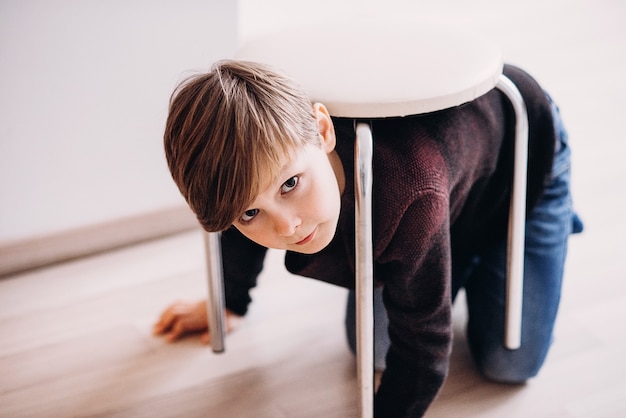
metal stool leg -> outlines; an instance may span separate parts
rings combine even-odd
[[[207,262],[208,290],[207,309],[212,350],[216,353],[224,352],[225,348],[224,344],[225,322],[224,315],[225,311],[224,292],[222,262],[220,237],[220,233],[208,233],[204,232],[204,237]]]
[[[514,173],[510,208],[508,232],[507,263],[507,286],[505,324],[505,347],[512,350],[518,349],[521,344],[522,309],[524,261],[525,224],[527,177],[528,139],[528,123],[527,110],[523,99],[517,87],[506,77],[502,75],[496,87],[506,95],[512,103],[516,116]]]
[[[359,408],[361,418],[367,418],[373,417],[374,354],[373,345],[373,262],[371,213],[372,201],[372,166],[373,144],[372,134],[369,124],[359,123],[356,128],[355,155],[355,202],[356,258],[355,262],[356,268],[357,346],[357,375],[360,398]]]

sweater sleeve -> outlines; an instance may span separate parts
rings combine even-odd
[[[244,236],[236,228],[232,227],[222,233],[221,238],[225,296],[225,303],[227,308],[233,312],[242,316],[247,313],[248,306],[252,300],[250,296],[250,290],[256,286],[257,278],[263,267],[263,262],[268,249],[251,241]]]
[[[451,325],[451,300],[450,291],[451,271],[448,196],[444,193],[430,189],[421,193],[408,208],[398,224],[394,236],[382,258],[387,259],[378,272],[385,278],[384,301],[388,314],[391,345],[387,355],[387,366],[381,380],[381,384],[375,398],[376,417],[421,417],[438,393],[447,375],[452,338]]]

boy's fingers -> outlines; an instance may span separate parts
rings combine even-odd
[[[160,319],[153,325],[153,333],[156,335],[165,335],[166,342],[174,342],[189,333],[202,332],[201,341],[208,343],[209,337],[207,330],[206,304],[201,302],[197,303],[177,301],[169,306],[161,315]]]
[[[166,337],[167,341],[172,342],[178,340],[181,335],[184,334],[185,330],[184,323],[183,325],[182,321],[178,321],[174,323],[174,324],[171,328],[170,332],[168,333]]]
[[[164,333],[167,329],[169,326],[163,319],[163,318],[164,317],[160,318],[158,322],[154,324],[153,329],[153,333],[156,335],[160,335]]]
[[[158,335],[162,334],[170,328],[176,317],[171,306],[162,313],[159,319],[156,323],[153,328],[153,332]]]
[[[166,308],[161,314],[160,318],[155,324],[153,328],[153,332],[157,335],[163,334],[171,328],[181,315],[186,314],[188,310],[188,303],[180,301],[176,301]]]

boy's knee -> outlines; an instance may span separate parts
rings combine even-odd
[[[538,370],[521,369],[518,367],[493,367],[490,366],[481,368],[481,373],[489,380],[496,383],[509,384],[523,384],[531,378],[537,376]]]
[[[522,384],[534,377],[538,374],[544,362],[545,358],[545,354],[530,353],[522,348],[518,350],[508,350],[503,347],[483,356],[476,361],[480,371],[488,380],[499,383],[510,384]]]

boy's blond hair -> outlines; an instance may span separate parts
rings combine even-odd
[[[182,82],[172,94],[164,137],[165,152],[171,174],[180,191],[206,231],[221,231],[227,229],[249,206],[260,191],[278,172],[281,162],[298,147],[307,143],[320,144],[316,120],[310,100],[302,89],[288,77],[262,64],[242,61],[226,60],[214,63],[210,72],[193,76]]]

